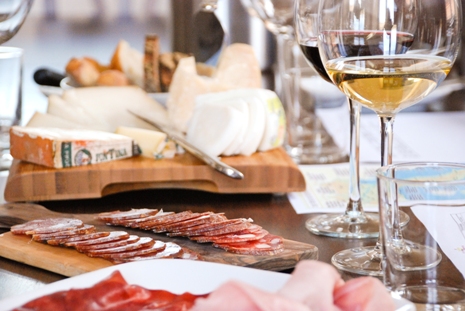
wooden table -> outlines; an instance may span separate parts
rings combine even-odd
[[[282,236],[287,239],[315,245],[319,250],[319,260],[329,263],[332,255],[336,252],[347,248],[359,246],[373,245],[377,241],[373,239],[357,240],[348,240],[318,236],[309,233],[305,227],[305,222],[310,215],[297,215],[285,195],[261,194],[257,195],[251,194],[215,194],[201,191],[183,190],[144,190],[124,193],[105,197],[101,199],[89,200],[57,201],[35,202],[54,211],[72,213],[95,213],[110,210],[147,207],[154,208],[163,208],[164,210],[177,212],[189,209],[193,211],[207,211],[224,212],[228,218],[249,217],[272,233]],[[0,257],[0,299],[29,291],[49,283],[66,278],[60,275],[13,261]],[[352,276],[344,274],[347,279]]]

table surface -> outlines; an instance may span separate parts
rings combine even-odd
[[[319,260],[330,263],[332,255],[338,251],[348,248],[375,244],[376,239],[351,240],[325,237],[312,234],[305,228],[305,222],[311,215],[297,215],[286,195],[264,194],[237,194],[231,195],[217,194],[199,191],[166,189],[129,192],[110,196],[99,199],[85,200],[36,202],[50,210],[67,213],[94,213],[113,210],[122,210],[132,208],[161,208],[166,211],[173,211],[178,212],[183,210],[224,212],[228,218],[249,217],[272,233],[282,236],[287,239],[303,242],[317,246],[319,250]],[[66,278],[60,275],[0,257],[0,299],[27,292],[52,282]],[[344,274],[345,279],[353,276]]]

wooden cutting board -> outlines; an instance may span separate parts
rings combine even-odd
[[[233,179],[216,171],[188,153],[169,159],[156,160],[142,157],[137,157],[121,160],[85,166],[61,169],[55,169],[16,160],[12,164],[6,186],[4,198],[9,202],[22,202],[94,198],[116,193],[134,190],[160,188],[176,188],[200,190],[221,193],[283,193],[301,191],[305,190],[305,179],[297,166],[281,147],[270,151],[256,153],[250,156],[242,156],[226,157],[222,159],[225,163],[238,169],[245,175],[244,179],[240,180]]]
[[[96,225],[98,231],[123,230],[141,236],[148,236],[158,240],[174,242],[198,253],[207,261],[256,268],[265,270],[280,271],[293,268],[302,259],[318,259],[318,250],[316,246],[304,243],[288,240],[284,241],[284,252],[271,256],[257,256],[233,254],[213,247],[210,243],[202,244],[196,243],[186,238],[169,238],[162,234],[156,234],[149,231],[118,227],[110,227],[97,220],[94,214],[64,214],[51,211],[40,205],[32,204],[9,203],[0,205],[0,223],[21,223],[33,219],[53,217],[71,217],[81,219],[84,223]],[[60,274],[66,276],[73,276],[92,271],[112,265],[109,261],[98,258],[91,258],[72,249],[48,245],[32,241],[28,236],[17,236],[8,232],[0,235],[0,256]]]

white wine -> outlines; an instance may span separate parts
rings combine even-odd
[[[327,70],[332,80],[346,95],[382,116],[394,115],[401,110],[418,102],[434,90],[438,84],[444,80],[451,69],[452,63],[449,59],[443,57],[407,54],[406,55],[384,56],[371,56],[352,58],[341,58],[329,61],[326,65]]]

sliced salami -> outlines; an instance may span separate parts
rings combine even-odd
[[[258,240],[266,236],[269,232],[257,225],[255,225],[261,229],[257,230],[255,228],[251,229],[247,228],[247,229],[232,233],[225,234],[216,236],[200,236],[192,237],[192,239],[199,243],[205,243],[209,242],[220,243],[232,243],[252,241]]]
[[[171,214],[162,216],[152,220],[146,222],[142,222],[139,224],[139,228],[147,230],[153,230],[154,227],[158,225],[162,225],[167,224],[173,222],[180,221],[178,220],[187,215],[193,214],[192,213],[192,211],[183,211],[185,212],[175,213]]]
[[[116,260],[121,260],[125,258],[129,258],[133,257],[142,256],[159,252],[163,251],[165,248],[165,243],[161,241],[156,240],[154,244],[151,247],[147,247],[139,249],[123,252],[104,254],[100,254],[96,256],[87,253],[88,256],[93,257],[100,257],[111,260],[111,261]]]
[[[167,212],[159,211],[157,214],[148,216],[147,217],[130,219],[125,219],[116,221],[112,224],[117,225],[119,225],[127,227],[135,228],[139,228],[141,223],[142,223],[154,220],[160,217],[174,214],[174,212]]]
[[[268,234],[260,240],[253,241],[234,243],[214,243],[213,246],[223,249],[229,252],[240,254],[249,255],[273,255],[283,251],[283,239],[282,237],[270,234]]]
[[[205,213],[201,213],[196,216],[191,218],[187,218],[183,220],[168,224],[161,226],[164,233],[165,232],[178,232],[185,231],[187,228],[199,225],[210,223],[212,222],[212,218],[211,217],[213,213],[211,212],[207,212]]]
[[[90,240],[103,237],[110,235],[110,232],[94,232],[94,233],[79,235],[69,237],[69,236],[64,237],[62,236],[55,237],[52,239],[47,240],[48,244],[57,246],[58,245],[62,245],[66,244],[64,243],[81,241]]]
[[[183,248],[177,244],[172,242],[166,242],[165,245],[165,249],[159,252],[153,253],[155,254],[150,254],[143,256],[139,256],[133,257],[123,258],[119,260],[112,260],[113,263],[121,263],[128,262],[141,261],[153,259],[171,258],[175,258],[181,256],[182,256],[183,250]]]
[[[91,257],[94,257],[102,255],[108,255],[117,253],[130,251],[145,248],[152,246],[155,242],[152,238],[148,237],[143,237],[141,238],[135,242],[120,246],[112,247],[101,249],[88,249],[84,252]]]
[[[97,218],[111,224],[113,224],[113,222],[117,222],[123,220],[141,218],[147,217],[151,215],[154,215],[158,213],[158,209],[149,209],[145,208],[143,209],[132,209],[128,211],[117,211],[101,213],[97,216]]]
[[[181,214],[177,214],[175,215],[179,217],[175,217],[169,222],[160,224],[153,226],[152,230],[156,233],[160,233],[167,232],[167,228],[168,228],[172,225],[177,223],[192,219],[199,217],[201,215],[198,213],[190,213],[192,214],[187,214],[179,215]]]
[[[252,224],[251,223],[246,221],[236,224],[232,224],[228,226],[223,227],[213,230],[211,230],[203,232],[204,237],[205,236],[216,236],[231,233],[238,232],[242,230],[247,229]]]
[[[124,231],[113,231],[107,236],[89,240],[68,242],[64,244],[65,246],[72,247],[77,246],[90,245],[104,243],[125,239],[129,239],[129,233],[128,233]]]
[[[247,220],[245,219],[233,219],[229,220],[226,220],[209,223],[191,227],[187,229],[179,235],[183,236],[193,236],[202,235],[206,232],[209,231],[218,230],[225,227],[235,224],[239,224],[242,223]],[[175,232],[168,234],[171,236],[177,236],[178,234]]]
[[[67,218],[48,218],[44,219],[40,219],[34,220],[21,224],[15,225],[11,227],[11,233],[16,234],[25,234],[30,235],[38,233],[50,233],[60,231],[68,230],[83,226],[83,222],[79,219]]]
[[[140,237],[136,235],[130,235],[129,238],[106,243],[87,245],[75,246],[76,249],[81,252],[86,252],[92,250],[107,249],[126,245],[134,243],[140,240]]]
[[[82,235],[92,233],[96,231],[96,230],[95,226],[86,224],[85,224],[81,227],[69,230],[55,232],[53,233],[34,234],[32,235],[32,239],[36,241],[45,241],[56,238],[57,237],[72,237],[78,235]]]

